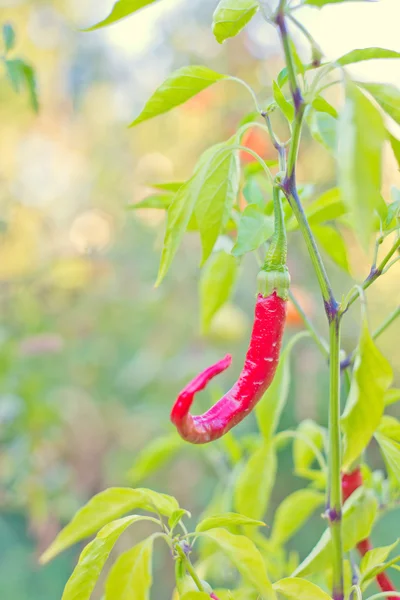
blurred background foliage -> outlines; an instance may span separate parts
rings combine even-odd
[[[0,597],[15,600],[51,600],[59,598],[79,550],[71,551],[44,568],[38,568],[37,557],[79,506],[108,485],[142,485],[177,496],[181,504],[198,516],[210,500],[227,466],[222,441],[207,449],[186,446],[183,451],[169,423],[169,410],[179,389],[197,371],[229,351],[235,355],[233,368],[211,391],[216,394],[232,381],[247,346],[257,266],[249,257],[244,260],[233,300],[218,313],[206,338],[199,333],[199,235],[188,235],[168,277],[158,290],[154,286],[163,234],[164,215],[155,210],[127,211],[128,206],[150,195],[152,183],[181,180],[190,174],[198,154],[210,144],[228,138],[251,107],[247,93],[230,82],[211,87],[179,109],[132,130],[126,127],[153,89],[173,69],[189,63],[205,64],[220,72],[241,76],[268,99],[272,76],[283,66],[272,27],[266,39],[257,19],[240,37],[220,47],[209,31],[214,0],[177,2],[106,30],[86,35],[78,30],[106,14],[110,3],[87,0],[0,0],[0,23],[12,23],[16,33],[15,47],[8,54],[32,67],[36,75],[39,110],[35,111],[32,79],[16,93],[3,68],[0,89],[0,193],[1,213],[0,258]],[[290,398],[281,427],[293,426],[306,417],[326,423],[327,395],[327,366],[310,341],[305,340],[293,352]],[[303,243],[296,234],[291,237],[289,253],[290,268],[297,296],[322,331],[327,332],[323,308]],[[334,185],[335,166],[328,152],[306,132],[299,164],[299,177],[310,198]],[[367,293],[372,326],[399,303],[398,269],[394,268]],[[290,452],[283,452],[270,510],[302,481],[292,476]],[[166,465],[146,478],[134,465],[140,450],[160,436],[160,448],[155,460]],[[395,386],[400,384],[399,324],[379,338],[379,346],[395,366]],[[351,237],[347,239],[351,272],[356,279],[366,276],[371,262]],[[172,587],[171,566],[167,555],[155,565],[155,598],[165,598],[165,587]],[[317,517],[304,535],[297,535],[292,546],[304,555],[316,540],[323,525]],[[356,343],[358,315],[356,306],[345,321],[343,347],[350,351]],[[375,532],[375,543],[387,543],[400,514],[392,513],[381,520]],[[400,182],[396,166],[388,151],[385,164],[384,193],[389,201],[391,184]],[[260,134],[247,142],[266,158],[275,158],[270,142]],[[335,287],[344,293],[352,279],[329,262]],[[251,433],[255,424],[251,417],[240,426],[240,433]],[[303,326],[294,312],[287,335]],[[202,394],[203,408],[210,403],[210,394]],[[372,451],[370,459],[375,467],[381,464]]]

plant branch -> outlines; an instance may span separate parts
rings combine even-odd
[[[195,571],[193,566],[189,558],[185,552],[182,548],[178,542],[175,547],[187,571],[192,578],[197,587],[200,592],[204,592],[204,588],[198,576]]]

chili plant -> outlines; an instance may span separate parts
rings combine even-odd
[[[92,498],[60,533],[41,559],[44,563],[70,546],[96,533],[96,537],[85,547],[64,592],[63,600],[89,600],[109,554],[123,531],[144,519],[154,525],[154,533],[118,557],[105,579],[105,600],[148,599],[152,580],[152,554],[155,541],[161,539],[169,546],[176,579],[175,597],[183,600],[283,598],[298,600],[399,597],[386,571],[399,566],[400,557],[394,552],[397,543],[373,549],[368,536],[381,513],[397,504],[400,490],[400,422],[385,413],[386,407],[400,400],[400,390],[393,388],[393,368],[374,342],[399,317],[399,307],[386,317],[376,331],[370,332],[365,292],[398,261],[400,244],[400,196],[397,190],[391,203],[381,197],[381,156],[386,141],[400,162],[400,142],[389,131],[391,119],[400,124],[399,91],[394,86],[353,81],[345,67],[364,60],[400,58],[396,51],[373,47],[353,50],[333,62],[326,61],[318,44],[297,18],[303,5],[322,7],[342,0],[280,0],[273,9],[261,0],[220,0],[211,24],[218,43],[237,35],[257,13],[278,30],[286,65],[272,82],[272,97],[263,99],[246,82],[203,66],[186,66],[171,74],[150,98],[132,126],[169,111],[215,83],[230,80],[249,91],[249,110],[234,135],[204,151],[188,181],[157,186],[157,193],[133,207],[167,209],[167,222],[157,284],[161,284],[188,229],[199,231],[202,250],[203,322],[205,329],[232,291],[241,259],[251,251],[261,266],[258,282],[254,281],[254,295],[258,292],[253,331],[243,370],[235,386],[203,416],[192,417],[189,412],[195,393],[231,364],[229,355],[197,376],[179,395],[170,415],[183,440],[175,434],[150,444],[136,464],[136,481],[159,466],[173,453],[189,442],[213,445],[215,438],[221,438],[233,469],[224,483],[224,502],[214,503],[192,533],[186,528],[188,513],[175,498],[144,488],[110,488]],[[279,354],[289,292],[289,276],[286,266],[286,234],[297,230],[303,236],[320,289],[330,335],[327,341],[304,313],[307,334],[317,345],[329,364],[329,429],[305,420],[294,430],[276,431],[287,400],[290,352],[300,336],[292,338]],[[296,166],[303,126],[336,157],[338,185],[304,207],[296,178]],[[341,298],[335,293],[319,245],[343,268],[346,248],[340,231],[351,229],[367,253],[375,240],[370,273]],[[276,475],[278,451],[292,442],[294,471],[310,483],[287,497],[277,509],[270,529],[265,533],[263,520]],[[318,543],[301,562],[287,550],[287,543],[318,508],[327,526]],[[360,301],[362,322],[358,347],[346,356],[341,350],[341,326],[354,302]],[[254,127],[269,134],[277,159],[267,162],[241,140]],[[238,192],[262,175],[270,183],[272,194],[244,206],[238,202]],[[91,29],[102,27],[120,20],[155,0],[118,0],[109,16]],[[387,467],[384,479],[367,465],[365,451],[374,437]],[[260,434],[237,438],[230,430],[254,409]],[[310,47],[310,62],[302,64],[290,32],[299,28]],[[337,109],[326,99],[326,90],[341,85],[345,102]],[[281,141],[274,130],[274,112],[287,122],[288,139]],[[254,160],[250,168],[242,167],[238,158],[247,152]],[[375,580],[382,592],[369,596],[368,588]],[[221,249],[220,236],[233,240]],[[235,566],[234,576],[226,566],[226,559]],[[130,514],[139,508],[149,514]],[[341,414],[341,391],[345,402]],[[213,591],[207,580],[217,584]]]

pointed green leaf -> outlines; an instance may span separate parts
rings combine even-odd
[[[264,562],[262,556],[252,541],[245,536],[232,534],[224,529],[215,529],[206,532],[207,537],[213,540],[221,549],[232,562],[245,580],[253,586],[262,596],[263,600],[276,600],[276,595],[267,574]]]
[[[307,580],[295,577],[289,577],[281,580],[273,584],[274,589],[286,598],[290,600],[330,600],[332,597],[325,592],[315,584]]]
[[[360,83],[358,84],[369,92],[385,112],[396,121],[396,123],[400,124],[400,91],[396,86],[389,84],[367,83]]]
[[[220,0],[220,1],[214,13],[212,27],[215,38],[220,44],[227,39],[236,36],[246,25],[250,21],[257,11],[259,6],[257,0]]]
[[[149,188],[150,187],[166,192],[176,193],[184,184],[186,182],[167,182],[165,183],[155,183],[149,184]]]
[[[314,490],[308,489],[303,489],[295,492],[285,498],[279,506],[275,514],[271,538],[272,543],[279,545],[285,544],[304,524],[315,511],[319,507],[324,504],[324,495]]]
[[[21,88],[22,84],[24,80],[23,70],[24,64],[22,60],[18,59],[5,59],[4,64],[8,78],[15,92],[19,92]]]
[[[396,388],[392,388],[392,389],[387,390],[384,397],[385,406],[388,406],[397,402],[400,400],[400,389]]]
[[[239,190],[240,165],[237,151],[232,148],[236,140],[233,138],[224,144],[220,144],[215,153],[198,172],[193,179],[192,192],[195,199],[195,214],[200,234],[203,251],[202,262],[204,263],[210,255],[217,239],[227,223]]]
[[[95,539],[86,546],[80,555],[78,563],[75,568],[64,589],[62,600],[89,600],[94,589],[103,567],[109,555],[115,544],[123,532],[133,523],[146,518],[136,515],[117,520],[110,523],[105,526],[100,530]]]
[[[385,563],[387,559],[392,551],[398,544],[399,540],[390,545],[384,547],[380,547],[369,550],[362,559],[360,566],[361,580],[361,584],[365,584],[367,580],[374,576],[373,573],[376,567],[380,566],[380,564]]]
[[[154,538],[151,536],[119,556],[109,573],[105,587],[105,600],[148,600],[150,596],[150,590],[152,583],[152,555]]]
[[[360,488],[349,499],[345,504],[343,510],[343,551],[347,552],[354,548],[358,542],[368,537],[372,528],[378,508],[376,499],[373,494]],[[331,534],[328,528],[323,534],[308,556],[304,560],[295,571],[292,575],[305,577],[311,574],[331,567],[332,563],[332,557]]]
[[[374,1],[372,0],[305,0],[304,3],[305,5],[309,5],[321,8],[326,5],[331,4],[341,3],[348,2],[352,2],[356,1],[360,2],[365,1]]]
[[[206,333],[209,329],[212,320],[217,311],[222,307],[232,294],[237,275],[238,266],[235,258],[223,251],[221,251],[212,256],[203,270],[200,282],[200,294],[201,326],[202,332]]]
[[[124,488],[110,488],[93,497],[86,505],[77,512],[71,521],[58,535],[50,546],[41,557],[41,562],[46,563],[68,547],[93,534],[106,524],[134,509],[140,509],[168,516],[180,507],[173,497],[143,488],[136,489]]]
[[[316,451],[320,451],[324,445],[324,430],[316,423],[312,419],[308,419],[301,422],[298,427],[297,432],[299,435],[295,438],[293,446],[293,457],[295,469],[296,472],[309,468],[315,460]]]
[[[336,119],[327,113],[317,112],[313,111],[307,119],[308,124],[310,128],[310,132],[313,138],[331,152],[335,152],[337,145],[337,124]]]
[[[251,526],[265,526],[265,523],[262,522],[237,513],[224,513],[220,514],[217,514],[210,517],[206,518],[199,523],[196,528],[196,532],[200,532],[222,527],[225,528],[250,525]]]
[[[15,44],[15,38],[16,40],[15,32],[12,25],[9,23],[5,23],[2,28],[2,35],[6,54],[7,53],[11,50],[12,50]]]
[[[383,415],[382,419],[379,425],[379,427],[377,432],[397,442],[400,442],[400,421],[396,418],[392,416],[387,415]]]
[[[315,236],[319,244],[332,261],[347,272],[350,273],[350,268],[347,249],[343,238],[339,231],[335,227],[327,226],[313,226],[312,229]]]
[[[234,507],[239,513],[244,514],[254,519],[261,519],[265,514],[267,510],[272,489],[275,481],[277,466],[277,460],[275,451],[272,444],[264,443],[261,447],[256,450],[250,457],[247,463],[240,474],[236,483],[234,493]]]
[[[364,245],[368,245],[374,226],[374,212],[381,204],[380,188],[381,184],[381,156],[383,143],[386,137],[386,133],[381,114],[354,84],[348,83],[346,87],[346,103],[339,120],[339,139],[337,155],[339,184],[344,202],[351,212],[355,229]]]
[[[184,445],[184,441],[175,434],[162,436],[153,440],[140,452],[133,466],[128,473],[129,482],[133,485],[135,485],[162,467],[173,458],[180,448]]]
[[[170,529],[173,530],[181,521],[184,516],[191,517],[191,513],[188,511],[184,509],[180,509],[176,511],[169,517],[168,524]]]
[[[147,102],[139,115],[130,125],[132,127],[140,123],[164,113],[184,103],[191,98],[214,83],[226,77],[226,76],[215,72],[208,68],[203,66],[192,65],[183,67],[171,74],[154,93]]]
[[[399,140],[395,137],[389,133],[388,134],[389,139],[392,149],[392,150],[398,164],[400,170],[400,140]]]
[[[393,50],[385,49],[377,47],[369,47],[371,48],[356,49],[349,52],[344,55],[335,61],[335,64],[339,64],[341,66],[345,66],[350,64],[354,64],[360,62],[373,59],[387,59],[400,58],[400,53]]]
[[[375,345],[368,328],[365,318],[362,327],[362,331],[352,376],[351,387],[342,419],[342,428],[344,435],[344,443],[343,466],[345,470],[350,468],[353,462],[359,457],[370,441],[375,431],[378,427],[384,411],[384,395],[391,383],[393,376],[391,366]]]
[[[170,206],[173,200],[174,196],[170,194],[156,194],[147,197],[140,201],[136,203],[128,205],[127,208],[131,210],[146,209],[150,208],[167,210]]]
[[[324,112],[336,119],[338,116],[338,114],[336,110],[326,99],[321,96],[316,96],[312,102],[312,105],[314,109],[318,112]]]
[[[383,455],[387,468],[390,478],[394,480],[398,486],[400,483],[400,443],[396,442],[393,440],[379,433],[375,433],[375,437],[379,445]]]
[[[96,24],[91,27],[84,30],[88,32],[110,25],[129,16],[139,10],[155,2],[157,0],[117,0],[114,5],[111,12],[107,18]]]
[[[306,212],[310,225],[317,225],[334,220],[345,214],[348,208],[344,205],[339,188],[332,188],[323,193],[321,196],[314,201],[306,208]]]
[[[272,236],[274,229],[274,221],[273,217],[265,215],[256,204],[249,204],[244,210],[239,221],[237,239],[236,243],[232,250],[233,256],[241,256],[248,252],[256,250]]]
[[[290,123],[293,121],[294,115],[294,109],[293,105],[288,102],[285,97],[281,89],[276,81],[273,81],[273,95],[276,102],[283,114]]]

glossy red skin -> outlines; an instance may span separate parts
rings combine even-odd
[[[343,500],[345,501],[353,494],[355,490],[362,486],[363,483],[361,471],[358,466],[355,470],[350,473],[342,475],[342,486]],[[376,576],[377,583],[382,591],[387,592],[395,592],[396,590],[391,581],[385,573],[381,573]],[[361,541],[357,544],[357,548],[361,556],[364,556],[367,552],[373,548],[372,544],[370,543],[369,538]],[[400,596],[393,596],[393,600],[400,600]]]
[[[189,412],[195,393],[204,388],[210,379],[227,368],[232,360],[229,355],[204,371],[188,384],[179,395],[171,412],[171,419],[183,439],[195,444],[204,444],[219,438],[241,421],[250,413],[261,398],[273,380],[278,364],[285,323],[287,302],[274,293],[266,297],[259,294],[256,301],[254,321],[251,339],[243,368],[238,380],[230,390],[213,406],[204,415],[192,416]]]

